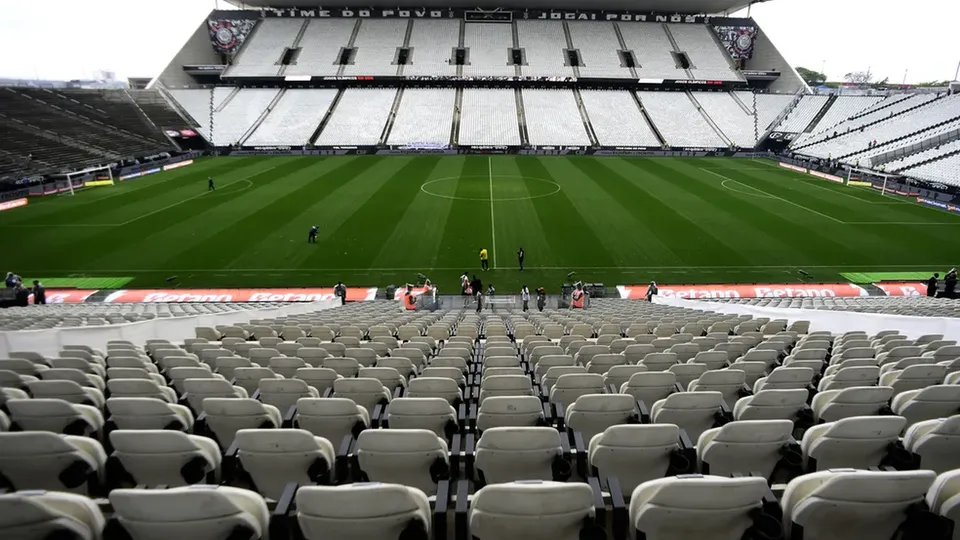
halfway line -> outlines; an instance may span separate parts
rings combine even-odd
[[[493,269],[497,269],[496,260],[496,251],[497,253],[496,244],[495,228],[494,207],[493,180],[492,171],[492,157],[488,155],[488,172],[490,195],[491,234],[492,236],[492,249]]]

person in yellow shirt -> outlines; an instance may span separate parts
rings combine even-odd
[[[483,271],[487,271],[489,269],[488,258],[488,252],[486,248],[482,248],[479,253],[480,259],[481,267]]]

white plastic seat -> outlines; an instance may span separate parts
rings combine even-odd
[[[960,469],[960,415],[954,415],[947,418],[932,419],[918,422],[906,430],[903,439],[903,444],[906,449],[920,457],[920,465],[922,469],[929,469],[939,473],[955,469]]]
[[[280,498],[287,483],[292,482],[302,485],[325,483],[333,466],[336,453],[332,443],[324,438],[318,437],[304,429],[242,429],[237,431],[235,440],[238,448],[238,456],[243,469],[249,474],[259,493],[267,498],[275,500]]]
[[[792,440],[793,423],[788,420],[745,420],[732,422],[717,428],[712,428],[702,433],[697,442],[697,455],[701,473],[722,476],[730,476],[734,473],[750,474],[757,473],[769,480],[777,464],[781,458],[781,449]]]
[[[452,404],[459,403],[463,398],[463,393],[457,381],[451,378],[445,377],[423,376],[412,379],[408,384],[406,397],[440,397]]]
[[[378,482],[374,483],[357,483],[339,486],[306,486],[299,488],[296,494],[297,519],[305,540],[322,540],[328,538],[357,539],[387,539],[400,538],[403,532],[408,529],[424,531],[429,538],[432,519],[429,500],[423,492],[413,487]]]
[[[39,380],[27,382],[29,393],[35,398],[59,399],[73,403],[89,405],[99,409],[103,408],[105,400],[102,392],[95,388],[82,386],[71,380]]]
[[[620,388],[629,381],[630,377],[636,373],[647,372],[647,367],[640,365],[617,365],[610,368],[604,375],[604,383],[607,388],[612,388],[614,392],[619,392]]]
[[[365,408],[372,415],[374,408],[378,405],[384,405],[390,402],[392,395],[383,385],[378,379],[368,378],[345,378],[334,381],[334,390],[332,396],[337,397],[347,398],[352,400],[359,405]]]
[[[525,480],[544,480],[565,479],[570,476],[570,467],[563,459],[563,453],[559,432],[551,427],[493,427],[484,431],[477,442],[475,458],[476,467],[486,485]]]
[[[535,391],[532,382],[528,376],[524,375],[498,375],[483,379],[480,390],[479,403],[482,404],[487,398],[498,396],[535,396]]]
[[[260,400],[264,403],[274,406],[284,413],[297,403],[299,398],[321,397],[316,388],[308,386],[306,382],[298,379],[261,379],[259,383]]]
[[[804,466],[807,470],[823,470],[846,467],[863,469],[879,466],[881,461],[886,455],[888,444],[897,441],[906,423],[904,418],[896,416],[854,416],[810,427],[804,434],[801,444],[803,454]]]
[[[357,438],[356,454],[360,469],[365,481],[396,483],[417,488],[429,496],[436,495],[438,481],[449,478],[449,456],[446,442],[431,431],[420,429],[389,429],[385,430],[364,430]]]
[[[907,419],[908,427],[917,422],[932,419],[949,417],[960,412],[960,385],[938,385],[914,390],[907,390],[894,396],[890,407],[894,413]]]
[[[807,390],[797,389],[787,389],[785,390],[763,390],[751,396],[746,396],[737,401],[733,410],[734,420],[769,420],[782,419],[795,421],[799,413],[805,407],[808,394]]]
[[[761,506],[763,498],[768,489],[766,480],[759,477],[729,478],[714,476],[689,475],[685,476],[652,480],[639,485],[631,496],[629,513],[631,526],[637,531],[646,534],[647,538],[662,540],[677,540],[695,538],[718,540],[739,540],[752,524],[752,512]]]
[[[91,479],[103,483],[107,457],[100,443],[92,438],[58,434],[46,431],[0,432],[0,473],[12,486],[14,490],[37,490],[68,491],[74,493],[85,493],[89,491]]]
[[[562,375],[558,378],[556,383],[550,391],[550,401],[553,403],[561,403],[568,406],[574,402],[581,396],[589,394],[601,394],[606,392],[602,375],[593,373],[572,373]]]
[[[942,383],[947,373],[947,366],[936,364],[919,364],[909,366],[902,370],[893,370],[883,374],[880,378],[879,385],[893,387],[895,396],[905,391],[924,388]]]
[[[32,399],[8,399],[6,404],[10,414],[10,420],[25,431],[47,431],[55,433],[68,433],[72,435],[95,435],[100,433],[104,426],[104,418],[99,409],[91,406],[71,403],[64,400],[44,398]]]
[[[51,368],[59,368],[76,369],[84,373],[96,375],[102,378],[106,376],[105,369],[105,363],[102,365],[82,358],[68,356],[59,358],[52,358],[48,360]],[[65,354],[70,351],[64,351],[60,354]],[[82,351],[72,351],[76,353],[82,353]]]
[[[540,386],[543,393],[549,396],[549,393],[553,388],[560,377],[567,374],[587,374],[585,366],[575,365],[571,366],[554,366],[549,368],[540,380]]]
[[[405,388],[407,380],[396,369],[389,367],[362,367],[358,375],[359,378],[374,378],[379,380],[388,391],[392,394],[399,388]]]
[[[110,397],[106,403],[106,408],[109,412],[109,420],[113,422],[117,429],[126,430],[153,430],[164,429],[192,432],[194,421],[194,417],[189,408],[182,405],[169,403],[155,398],[123,397]]]
[[[637,486],[647,481],[664,477],[669,469],[672,454],[679,448],[678,442],[680,430],[675,424],[648,424],[644,425],[614,425],[590,439],[588,453],[591,466],[596,468],[601,478],[615,476],[619,483],[624,497],[629,497]]]
[[[203,405],[204,400],[211,397],[226,398],[247,398],[249,396],[245,389],[241,387],[231,385],[228,381],[221,379],[188,379],[184,381],[184,387],[187,393],[186,396],[191,409],[195,412],[204,410]]]
[[[648,372],[646,373],[638,373],[631,375],[630,379],[620,388],[620,393],[631,395],[635,399],[639,401],[643,401],[647,407],[660,400],[664,399],[668,396],[678,391],[676,384],[677,378],[675,374],[671,372]]]
[[[134,484],[144,484],[148,486],[166,485],[174,487],[199,483],[219,483],[220,474],[221,454],[216,442],[208,438],[176,431],[157,429],[125,430],[120,429],[111,432],[109,437],[114,450],[112,456],[118,459],[124,470],[131,478]]]
[[[40,540],[62,536],[80,540],[100,540],[105,524],[105,519],[97,504],[92,500],[82,495],[51,491],[26,491],[0,495],[0,515],[4,517],[0,522],[0,538],[30,540]]]
[[[889,387],[865,386],[834,390],[822,391],[815,395],[811,403],[811,408],[816,421],[828,422],[854,416],[876,415],[886,406],[893,395],[893,389]]]
[[[110,397],[138,397],[159,399],[168,403],[177,403],[177,391],[167,386],[159,386],[154,380],[140,379],[111,379],[107,381],[107,388],[110,392]]]
[[[615,367],[627,365],[626,357],[622,354],[604,353],[592,355],[590,362],[585,365],[589,373],[605,374],[609,370]]]
[[[805,389],[810,385],[814,375],[814,371],[806,367],[789,367],[785,366],[774,369],[768,376],[759,378],[754,384],[753,388],[754,394],[766,389]]]
[[[590,441],[594,435],[601,433],[609,427],[620,424],[639,423],[636,401],[631,396],[623,394],[587,394],[580,397],[565,408],[565,424],[571,429],[582,434],[584,441]]]
[[[955,525],[960,519],[960,495],[960,471],[954,470],[949,470],[938,475],[929,489],[925,498],[928,508],[933,512],[948,519],[954,523],[954,530],[952,538],[956,540],[960,534]]]
[[[639,364],[647,355],[656,352],[653,346],[649,344],[643,344],[635,343],[627,345],[623,352],[629,364]]]
[[[164,538],[187,538],[199,540],[211,540],[227,538],[231,535],[243,535],[247,538],[263,538],[268,534],[270,514],[265,500],[255,492],[234,487],[201,485],[173,488],[164,490],[118,489],[111,491],[109,498],[119,523],[133,540],[154,540]]]
[[[673,365],[679,363],[679,361],[676,354],[671,352],[652,352],[654,353],[647,354],[639,363],[646,366],[651,371],[664,371]]]
[[[730,406],[733,406],[739,398],[744,386],[745,376],[744,371],[731,368],[707,371],[699,378],[691,382],[687,388],[688,392],[711,391],[716,391],[722,394],[724,402]]]
[[[718,413],[723,402],[722,393],[714,391],[703,391],[701,392],[685,392],[672,394],[654,403],[650,409],[651,420],[655,423],[672,423],[687,431],[691,440],[698,439],[701,433],[713,427]]]
[[[477,416],[477,428],[482,432],[495,427],[533,427],[543,425],[544,419],[544,414],[541,400],[534,396],[494,396],[485,400],[480,404]]]
[[[249,367],[236,368],[234,371],[234,384],[238,387],[242,388],[250,395],[254,394],[258,389],[262,380],[280,379],[284,378],[266,367],[253,366]]]
[[[448,439],[457,429],[457,414],[454,408],[445,400],[441,398],[412,398],[406,397],[393,400],[387,409],[386,420],[390,429],[426,429],[443,438]]]
[[[822,471],[797,477],[788,483],[782,499],[784,538],[788,540],[802,534],[803,540],[841,540],[855,538],[871,539],[892,538],[905,518],[908,507],[921,501],[936,477],[932,471],[860,471],[848,470]]]
[[[748,389],[752,389],[756,381],[760,378],[766,376],[766,372],[769,367],[764,362],[754,361],[745,361],[741,359],[729,365],[729,369],[740,370],[744,372],[744,383]]]
[[[342,378],[334,370],[327,368],[302,367],[295,371],[293,378],[305,381],[311,387],[317,390],[320,396],[323,396],[328,390],[332,391],[334,383],[337,379]]]
[[[208,427],[214,434],[222,450],[226,451],[234,442],[236,432],[242,429],[256,429],[279,428],[282,424],[282,412],[275,407],[250,398],[234,398],[210,397],[203,400],[203,410],[206,414],[206,422]]]
[[[298,369],[309,367],[307,363],[304,360],[297,357],[287,356],[282,357],[276,357],[269,359],[268,366],[273,372],[287,378],[292,378]]]
[[[484,487],[475,494],[470,508],[469,519],[470,535],[479,540],[490,540],[524,538],[531,540],[579,540],[583,528],[592,523],[595,513],[592,488],[585,484],[565,483],[549,481],[527,481],[492,485]],[[544,519],[544,508],[549,508],[549,519]]]
[[[708,369],[712,370],[717,369],[721,369],[727,365],[730,361],[726,352],[714,350],[704,351],[698,353],[691,359],[688,362],[698,363],[707,365]]]
[[[370,426],[370,415],[366,408],[357,404],[352,399],[332,397],[333,398],[301,398],[297,403],[297,412],[294,423],[296,427],[307,430],[316,436],[328,439],[338,450],[344,438],[354,436]]]
[[[106,370],[107,384],[107,388],[109,389],[110,380],[121,379],[139,379],[151,381],[158,385],[165,386],[167,381],[163,376],[157,373],[149,371],[145,368],[133,367],[111,367]]]

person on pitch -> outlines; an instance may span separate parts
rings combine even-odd
[[[308,243],[316,243],[317,236],[319,229],[318,225],[313,225],[310,229],[308,236]]]
[[[522,247],[522,245],[518,250],[517,254],[519,269],[522,272],[524,268],[524,261],[525,253]]]
[[[208,191],[215,191],[215,186],[214,181],[212,177],[208,177]]]
[[[482,248],[479,253],[480,260],[481,266],[482,271],[487,271],[489,267],[488,260],[488,252],[486,248]]]

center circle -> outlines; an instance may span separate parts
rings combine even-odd
[[[461,200],[487,202],[497,202],[531,200],[555,195],[561,191],[561,187],[557,182],[543,178],[517,175],[506,175],[494,174],[492,175],[466,175],[446,177],[429,180],[420,186],[421,191],[432,196],[453,200]],[[469,197],[440,193],[438,188],[446,182],[463,180],[461,179],[480,179],[485,180],[481,186],[484,190],[491,189],[490,179],[516,179],[522,181],[534,181],[536,185],[543,185],[543,193],[532,193],[524,196],[512,197]],[[531,188],[531,184],[523,183],[527,189]]]

